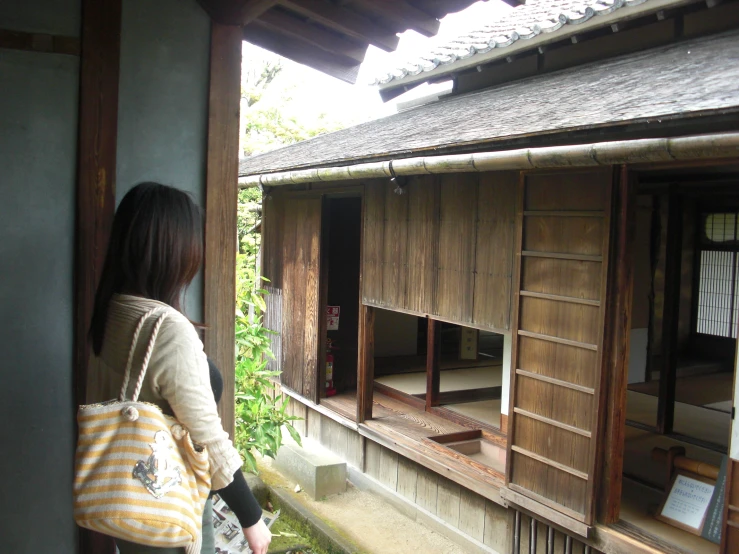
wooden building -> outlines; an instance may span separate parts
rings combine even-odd
[[[378,491],[411,516],[423,519],[476,552],[655,552],[688,553],[739,552],[739,440],[732,433],[738,305],[739,199],[739,1],[606,0],[602,2],[529,2],[503,20],[379,79],[382,94],[388,99],[424,82],[454,81],[452,94],[432,103],[240,162],[241,185],[263,187],[263,275],[270,280],[266,324],[280,334],[272,344],[284,391],[295,399],[292,410],[305,419],[301,430],[347,460],[354,483]],[[697,526],[724,543],[712,542],[661,506],[679,475],[722,491],[723,463],[728,467],[726,494]],[[334,358],[332,383],[326,383],[327,340]],[[329,325],[326,312],[339,316]]]
[[[0,334],[3,471],[5,481],[0,509],[3,553],[111,554],[111,542],[77,530],[72,517],[72,488],[76,409],[85,399],[89,345],[87,339],[93,299],[116,203],[132,186],[141,181],[159,181],[188,190],[206,214],[206,259],[204,271],[189,290],[186,305],[188,317],[206,324],[205,348],[226,373],[226,395],[233,390],[234,318],[239,109],[242,41],[246,39],[342,79],[352,81],[370,43],[388,51],[397,47],[398,33],[410,28],[431,36],[437,31],[440,17],[471,5],[472,0],[337,1],[327,0],[3,0],[0,4],[0,311],[3,323]],[[225,425],[233,427],[233,400],[222,404]]]

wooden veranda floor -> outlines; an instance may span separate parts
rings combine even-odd
[[[499,488],[503,485],[505,462],[505,438],[486,433],[485,438],[499,450],[499,456],[495,464],[488,466],[477,462],[429,439],[431,437],[467,431],[471,429],[430,413],[418,409],[375,391],[373,398],[373,419],[366,421],[358,426],[360,434],[430,469],[474,490],[491,499],[499,497]],[[320,400],[322,406],[351,421],[356,421],[356,393],[351,392]]]

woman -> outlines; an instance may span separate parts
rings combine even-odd
[[[188,429],[194,442],[206,446],[210,460],[212,488],[219,491],[237,515],[249,544],[255,554],[265,554],[272,536],[261,518],[261,510],[246,484],[240,469],[242,461],[223,428],[218,415],[211,382],[216,389],[221,376],[212,374],[199,337],[193,325],[180,311],[183,293],[200,268],[203,258],[203,237],[201,216],[198,208],[187,194],[174,188],[154,183],[142,183],[130,190],[123,199],[115,215],[107,256],[96,296],[91,328],[93,351],[90,367],[96,385],[93,401],[101,401],[116,397],[122,384],[128,352],[137,322],[142,315],[154,308],[168,312],[156,340],[139,399],[159,406],[165,413],[173,415]],[[184,549],[163,549],[134,544],[116,539],[121,554],[182,554]],[[212,510],[207,502],[203,520],[203,554],[214,554]],[[140,341],[134,360],[134,368],[143,359],[146,341]],[[141,336],[150,336],[154,317],[142,327]]]

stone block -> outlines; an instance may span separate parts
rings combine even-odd
[[[288,477],[296,481],[305,492],[315,500],[334,494],[345,492],[347,484],[347,464],[319,446],[306,441],[303,448],[294,444],[284,444],[278,452],[275,462],[276,467]]]

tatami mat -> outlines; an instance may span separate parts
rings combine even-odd
[[[464,390],[471,390],[491,387],[502,386],[502,368],[499,364],[489,366],[440,371],[440,392],[446,392]],[[395,375],[388,375],[375,378],[377,382],[408,394],[426,394],[426,372],[418,372]]]
[[[500,398],[495,400],[489,400],[472,402],[457,404],[452,404],[444,405],[444,407],[455,412],[475,420],[492,426],[498,428],[500,427],[501,402]]]
[[[676,432],[727,447],[730,433],[730,414],[724,412],[684,403],[676,402],[673,428]],[[657,397],[632,391],[627,391],[627,419],[633,420],[650,425],[655,425],[658,401]]]

